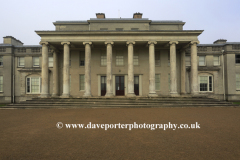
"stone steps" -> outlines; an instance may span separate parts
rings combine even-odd
[[[229,102],[221,101],[214,99],[199,97],[193,97],[195,98],[187,97],[183,98],[175,97],[177,98],[165,97],[148,98],[144,97],[126,98],[99,98],[93,97],[95,98],[63,98],[65,99],[59,98],[36,98],[19,103],[15,104],[9,104],[3,108],[20,108],[24,109],[29,108],[149,108],[172,107],[240,107],[237,105],[235,105]]]

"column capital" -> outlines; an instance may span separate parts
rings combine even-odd
[[[170,45],[174,44],[178,44],[178,41],[170,41],[169,43]]]
[[[42,45],[45,44],[45,45],[49,45],[49,42],[46,42],[42,41],[38,44]]]
[[[191,45],[195,44],[199,44],[201,42],[197,41],[191,41],[190,43]]]
[[[90,44],[88,45],[92,45],[92,42],[83,42],[83,45]]]
[[[128,45],[130,44],[135,45],[135,41],[128,41],[127,40],[126,45]]]
[[[157,44],[157,42],[155,41],[148,41],[148,45],[154,44],[153,45]]]
[[[111,41],[108,41],[104,42],[105,45],[109,44],[113,45],[115,43]]]
[[[68,44],[66,45],[70,45],[70,42],[61,42],[61,45]]]

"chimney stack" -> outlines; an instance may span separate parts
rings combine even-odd
[[[142,13],[138,12],[137,12],[133,14],[133,18],[136,19],[141,19],[142,17]]]
[[[96,13],[97,20],[98,19],[105,19],[105,13]]]

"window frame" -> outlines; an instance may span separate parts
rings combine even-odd
[[[134,53],[133,58],[133,65],[135,66],[139,66],[139,55],[136,53]]]
[[[155,66],[161,66],[161,62],[160,53],[161,52],[157,51],[155,53]],[[157,58],[158,58],[158,59],[157,60]],[[158,63],[157,64],[157,62],[158,62]]]
[[[199,75],[198,78],[198,85],[199,91],[200,93],[207,92],[213,93],[214,88],[214,84],[213,75]],[[200,91],[200,77],[207,77],[207,91]],[[209,81],[209,77],[212,77],[212,91],[209,91],[209,90],[210,86],[209,88],[210,84]]]
[[[236,73],[236,89],[237,91],[240,91],[240,73]],[[239,88],[238,88],[239,85]],[[238,83],[239,83],[239,84]],[[238,84],[238,85],[237,85]]]
[[[190,66],[191,66],[191,56],[185,56],[185,66]],[[188,59],[189,57],[189,62],[188,60],[187,62]],[[189,65],[188,65],[188,61],[189,63]]]
[[[118,55],[116,55],[116,66],[124,66],[124,56],[120,54]],[[120,61],[118,60],[122,60],[122,64],[119,64]],[[118,58],[118,57],[123,57],[119,59]]]
[[[40,58],[39,57],[35,57],[36,56],[32,57],[32,66],[35,67],[40,67],[40,62]],[[37,59],[38,58],[38,62],[39,64],[37,65],[34,64],[35,60],[33,59]]]
[[[18,57],[18,67],[25,67],[25,57]],[[23,65],[20,65],[21,59],[23,59]]]
[[[238,65],[240,65],[240,54],[235,54],[235,63]],[[238,56],[239,56],[239,57],[238,58]],[[237,61],[238,61],[238,62],[237,63]]]
[[[26,94],[41,94],[41,77],[39,76],[34,76],[32,77],[26,77],[26,84],[25,88],[26,90]],[[38,78],[39,80],[39,92],[32,93],[32,79],[34,78]],[[30,79],[29,88],[30,86],[29,91],[28,93],[28,90],[28,79]]]
[[[198,66],[206,66],[206,56],[199,56],[198,61]],[[200,65],[200,61],[201,63],[200,58],[200,57],[204,57],[204,64],[202,65]]]
[[[220,56],[219,55],[215,55],[214,57],[213,55],[213,66],[220,66]],[[215,65],[214,61],[215,62],[214,58],[217,57],[218,57],[218,63],[219,64]]]
[[[48,66],[51,68],[53,68],[53,61],[53,57],[49,57],[48,60]],[[52,59],[52,61],[49,60]],[[52,65],[50,65],[51,63]]]
[[[156,91],[160,91],[161,89],[161,74],[155,74],[155,89]],[[159,81],[159,82],[156,81],[156,80],[159,75],[159,79],[158,77]],[[157,83],[160,83],[159,84],[159,88],[157,88]]]
[[[79,91],[85,91],[85,74],[79,74]],[[83,80],[81,82],[81,76],[83,76]],[[82,87],[81,83],[83,83],[84,90]]]
[[[79,57],[79,65],[80,67],[84,67],[85,65],[85,53],[84,52],[80,52]],[[83,60],[82,61],[82,59],[83,59]],[[81,63],[82,62],[84,63]]]
[[[0,67],[3,67],[3,56],[0,56]]]
[[[100,62],[101,66],[107,66],[107,55],[106,54],[102,54],[100,58]]]
[[[4,81],[3,76],[4,75],[0,75],[0,93],[4,92],[3,91],[3,85],[4,87],[3,83],[4,85],[3,79]]]

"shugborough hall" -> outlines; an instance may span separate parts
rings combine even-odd
[[[62,98],[105,97],[109,98],[121,96],[130,97],[190,97],[203,96],[215,99],[233,101],[240,100],[240,42],[228,42],[224,39],[219,39],[211,44],[199,44],[198,37],[204,30],[183,30],[184,22],[180,21],[150,20],[147,18],[142,18],[142,13],[133,13],[133,18],[106,18],[104,13],[97,13],[95,18],[91,18],[85,21],[58,21],[54,22],[55,30],[35,31],[37,35],[41,37],[40,45],[25,45],[19,40],[11,36],[3,37],[3,43],[0,44],[0,103],[10,103],[24,101],[39,97],[41,98],[54,97]]]

